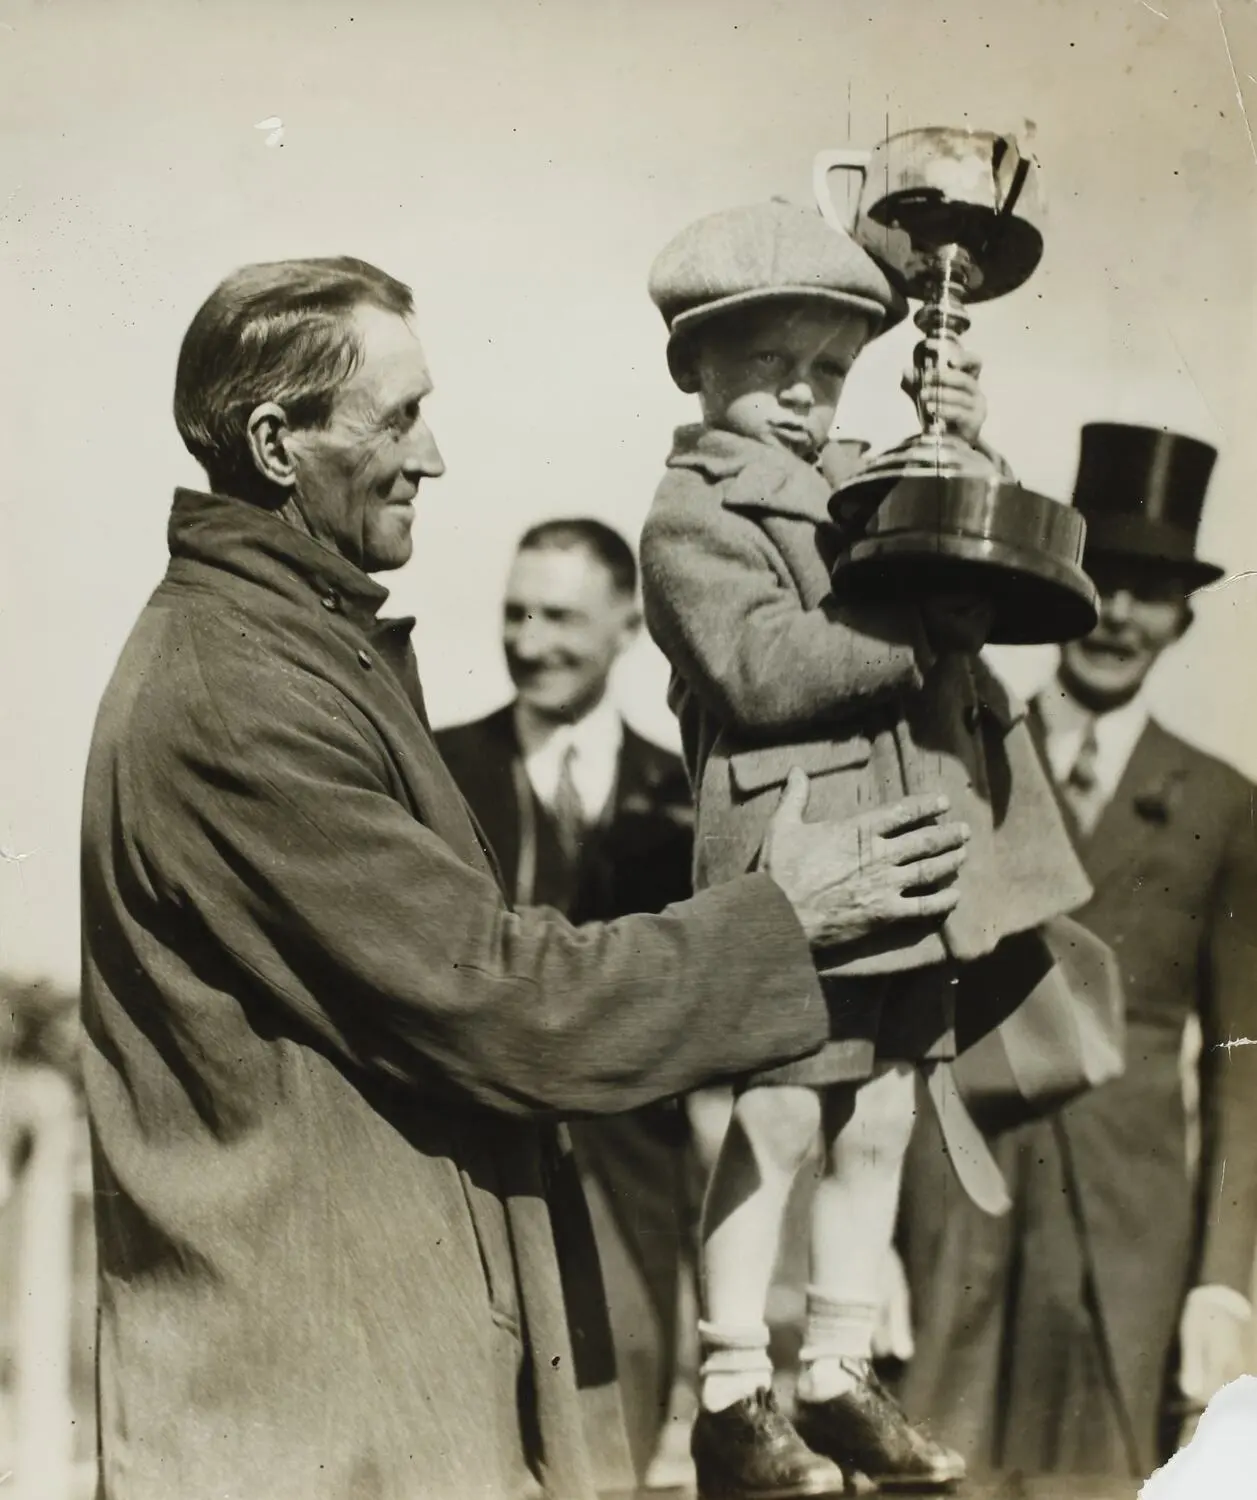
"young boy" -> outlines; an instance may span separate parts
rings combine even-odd
[[[702,1500],[840,1494],[863,1475],[882,1485],[950,1485],[964,1475],[960,1458],[912,1427],[871,1375],[871,1347],[914,1107],[915,1065],[925,1063],[935,1099],[945,1101],[954,1007],[999,944],[1005,984],[1008,952],[1047,919],[1079,906],[1090,896],[1019,708],[977,657],[989,623],[981,600],[957,598],[854,608],[831,593],[830,572],[839,544],[827,510],[832,490],[857,455],[827,440],[846,376],[864,344],[903,315],[903,305],[874,260],[808,210],[779,201],[713,215],[683,230],[656,259],[649,288],[669,327],[668,365],[679,387],[699,397],[703,423],[679,431],[641,541],[646,622],[674,669],[670,691],[697,800],[695,885],[710,886],[752,866],[786,781],[808,776],[810,817],[848,817],[914,792],[943,791],[971,834],[955,907],[945,919],[907,920],[881,937],[834,953],[821,969],[831,1008],[831,1043],[815,1057],[744,1082],[708,1192],[702,1218],[702,1388],[692,1444]],[[779,1412],[772,1395],[765,1308],[791,1183],[821,1130],[825,1157],[811,1222],[811,1282],[794,1425]],[[985,409],[968,355],[920,388],[921,403],[976,442]],[[962,1179],[980,1199],[982,1180],[955,1135],[951,1152]],[[968,1116],[949,1108],[942,1117],[954,1128]]]

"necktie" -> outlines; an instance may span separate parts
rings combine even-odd
[[[560,847],[569,864],[574,864],[578,859],[585,830],[584,808],[574,780],[573,767],[576,756],[576,746],[570,745],[564,753],[552,803],[551,810]]]
[[[1079,752],[1062,786],[1063,795],[1079,826],[1085,832],[1090,832],[1094,826],[1102,806],[1102,797],[1098,776],[1098,742],[1094,719],[1089,719]]]

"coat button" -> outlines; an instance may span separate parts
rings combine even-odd
[[[972,733],[976,733],[979,727],[981,714],[979,706],[971,704],[965,708],[964,717],[966,728]]]
[[[336,611],[339,606],[339,599],[335,592],[330,592],[321,598],[322,606],[329,611]]]
[[[372,659],[368,652],[364,649],[360,649],[357,654],[357,658],[361,666],[365,669],[370,670],[373,665]]]

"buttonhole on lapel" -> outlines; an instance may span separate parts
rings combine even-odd
[[[1150,821],[1162,823],[1168,821],[1179,798],[1183,776],[1182,771],[1175,771],[1166,776],[1161,782],[1146,789],[1137,796],[1134,804],[1140,815]]]

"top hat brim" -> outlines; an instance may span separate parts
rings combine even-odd
[[[1143,516],[1118,513],[1089,513],[1083,508],[1087,528],[1083,563],[1099,557],[1132,559],[1152,566],[1183,581],[1190,593],[1217,581],[1226,574],[1223,567],[1196,557],[1194,550],[1194,538],[1178,528],[1150,520]]]

